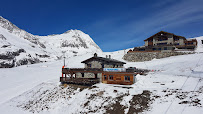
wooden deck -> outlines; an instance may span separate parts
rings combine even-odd
[[[100,82],[100,79],[98,78],[74,78],[64,77],[60,77],[60,82],[63,83],[73,84],[84,85],[92,85]]]

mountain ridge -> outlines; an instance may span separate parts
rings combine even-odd
[[[89,35],[79,30],[69,30],[61,34],[57,34],[45,36],[34,35],[25,31],[25,30],[19,28],[8,20],[0,16],[0,50],[1,48],[0,57],[0,68],[8,68],[21,65],[32,64],[40,62],[44,62],[48,61],[57,60],[62,58],[64,51],[69,57],[71,56],[75,56],[87,53],[103,52],[102,51],[99,46],[95,43]]]

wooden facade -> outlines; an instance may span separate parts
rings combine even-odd
[[[135,81],[135,73],[131,72],[133,73],[121,72],[103,72],[102,75],[102,83],[111,84],[117,84],[126,85],[130,85],[134,83]]]
[[[176,35],[172,33],[170,33],[163,31],[161,31],[144,40],[145,41],[145,45],[141,47],[136,47],[131,51],[127,51],[130,52],[145,52],[162,51],[166,51],[166,52],[170,51],[174,51],[176,49],[189,50],[193,51],[196,48],[197,44],[197,40],[195,39],[186,39],[185,37]]]
[[[85,68],[62,68],[62,77],[60,77],[60,82],[65,83],[75,84],[86,85],[92,85],[100,82],[108,84],[118,84],[129,85],[134,83],[135,69],[129,68],[124,71],[107,71],[103,70],[106,68],[113,69],[123,69],[123,64],[125,64],[125,63],[120,61],[108,58],[98,57],[95,53],[94,57],[93,57],[81,62],[85,64]],[[109,78],[107,79],[106,80],[106,75]],[[103,66],[105,67],[100,67]]]

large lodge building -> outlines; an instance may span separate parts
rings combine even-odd
[[[175,34],[162,31],[160,31],[154,35],[144,40],[145,41],[145,45],[141,47],[136,47],[132,50],[128,51],[131,52],[148,52],[159,51],[168,52],[176,50],[194,50],[196,48],[197,44],[197,40],[195,39],[186,39],[185,37],[176,35]]]
[[[123,68],[123,65],[126,64],[126,63],[113,59],[110,58],[110,55],[105,58],[103,57],[98,57],[96,53],[95,52],[94,56],[88,59],[81,62],[85,64],[85,68],[62,68],[62,77],[60,77],[60,82],[65,83],[75,84],[86,85],[92,85],[100,82],[108,84],[115,84],[130,85],[134,83],[135,81],[135,77],[136,73],[135,73],[134,69],[127,69]]]

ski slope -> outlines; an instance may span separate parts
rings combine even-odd
[[[151,61],[143,62],[126,62],[125,67],[133,66],[139,68],[149,69],[154,71],[145,76],[137,75],[137,81],[134,85],[130,86],[132,89],[127,90],[114,87],[114,85],[102,84],[97,84],[98,90],[99,91],[105,90],[104,96],[109,96],[114,99],[118,94],[112,93],[112,91],[116,89],[118,92],[123,93],[127,92],[131,95],[125,96],[121,103],[129,107],[125,109],[126,114],[128,112],[130,105],[129,103],[132,96],[140,93],[144,90],[148,90],[157,95],[162,97],[156,99],[151,105],[151,109],[144,112],[151,114],[161,114],[166,113],[167,108],[170,106],[167,113],[180,114],[184,108],[184,113],[188,114],[192,113],[200,114],[203,110],[201,107],[193,106],[188,105],[190,104],[178,104],[182,101],[187,99],[194,94],[196,94],[195,98],[201,99],[200,103],[203,103],[202,99],[203,97],[202,93],[197,94],[191,91],[198,90],[203,86],[203,81],[198,79],[202,79],[203,75],[203,53],[199,53],[195,54],[177,56],[161,59],[156,59]],[[0,107],[0,111],[5,114],[16,113],[22,114],[23,113],[32,113],[21,108],[14,107],[19,103],[23,103],[28,100],[33,98],[25,92],[32,91],[37,91],[39,88],[43,88],[42,84],[46,85],[50,84],[56,86],[60,85],[59,78],[61,75],[61,69],[64,61],[56,61],[54,62],[50,62],[24,66],[8,69],[0,69]],[[88,93],[94,93],[93,90],[86,89],[80,92],[75,91],[75,95],[73,95],[71,100],[74,105],[73,106],[68,104],[64,100],[58,101],[52,104],[48,103],[51,108],[49,111],[43,111],[38,113],[63,113],[67,112],[76,113],[85,109],[79,105],[77,107],[77,103],[84,103],[88,99],[84,96]],[[74,57],[67,58],[66,63],[67,67],[73,67],[71,68],[80,67],[84,67],[84,65],[80,62],[94,55],[93,53]],[[112,58],[115,59],[122,60],[122,56],[125,55],[123,49],[122,51],[99,53],[98,52],[98,56],[112,55]],[[189,92],[186,98],[182,100],[176,98],[175,96],[182,92]],[[92,107],[96,106],[100,103],[105,102],[100,99],[100,101],[91,101],[91,105]],[[96,112],[99,113],[104,113],[105,109],[102,108]],[[176,93],[170,93],[170,91],[177,89]],[[167,93],[173,94],[166,98]],[[43,87],[46,89],[52,89],[54,88],[48,87]],[[21,99],[22,95],[27,99]],[[75,97],[84,98],[82,100]],[[162,92],[165,90],[168,92]],[[64,108],[67,106],[68,108]]]

